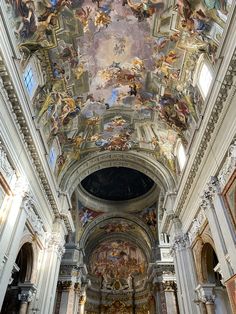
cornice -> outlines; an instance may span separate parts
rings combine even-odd
[[[89,156],[79,163],[77,162],[72,163],[68,168],[65,175],[60,178],[60,186],[62,190],[66,190],[70,196],[71,195],[83,178],[96,171],[105,168],[114,166],[118,166],[129,167],[138,170],[142,172],[148,176],[162,188],[166,191],[171,192],[175,189],[175,182],[173,177],[170,173],[169,170],[160,163],[152,158],[140,152],[132,151],[122,152],[114,151],[110,152],[106,151],[107,152],[96,152],[91,156]]]
[[[236,56],[236,49],[233,54],[230,62],[226,71],[224,78],[221,83],[216,80],[215,83],[220,85],[218,93],[209,117],[207,123],[196,152],[195,157],[193,161],[190,169],[188,172],[183,189],[175,207],[175,211],[176,215],[179,215],[184,207],[188,197],[191,188],[199,170],[203,160],[206,155],[207,151],[209,147],[218,123],[222,116],[222,112],[226,103],[230,104],[232,101],[236,93],[236,89],[234,83],[235,78]]]
[[[138,197],[134,198],[130,200],[120,201],[111,201],[96,197],[91,194],[83,188],[80,183],[77,188],[79,198],[81,203],[85,206],[95,211],[101,211],[106,213],[119,211],[132,213],[133,212],[137,212],[146,208],[153,205],[157,201],[160,191],[159,185],[154,185],[148,192]]]
[[[24,144],[25,148],[29,154],[31,162],[39,179],[42,191],[44,192],[48,200],[48,204],[52,210],[56,218],[61,218],[63,219],[68,230],[72,230],[71,224],[70,220],[68,216],[60,213],[60,209],[58,207],[49,182],[42,163],[33,138],[32,133],[27,123],[27,119],[21,105],[13,84],[12,79],[9,74],[6,66],[4,62],[4,58],[2,57],[2,53],[0,50],[0,91],[4,100],[9,106],[11,110],[12,117],[18,130],[19,135],[20,134]]]

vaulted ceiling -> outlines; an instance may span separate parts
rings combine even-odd
[[[198,60],[203,54],[208,61],[213,62],[227,16],[226,7],[222,7],[220,0],[204,1],[168,1],[155,0],[151,1],[115,1],[105,0],[97,1],[65,0],[53,1],[45,0],[40,2],[24,0],[13,1],[8,0],[10,22],[14,27],[15,37],[22,56],[21,64],[23,71],[32,57],[36,57],[39,62],[42,76],[41,87],[34,96],[33,103],[35,113],[48,145],[49,149],[54,149],[54,158],[57,159],[56,176],[65,171],[72,161],[82,159],[87,155],[97,151],[130,150],[146,151],[169,168],[175,177],[179,170],[176,166],[176,142],[181,141],[185,147],[189,144],[193,130],[197,125],[203,105],[203,99],[193,80]]]
[[[151,247],[157,236],[157,207],[167,187],[177,181],[181,170],[177,161],[177,147],[180,142],[187,149],[204,108],[204,96],[197,87],[196,77],[198,72],[199,60],[204,60],[211,66],[214,62],[227,17],[227,11],[230,7],[230,1],[210,0],[179,0],[175,1],[149,0],[113,0],[50,0],[37,1],[31,0],[5,0],[8,7],[9,20],[14,30],[14,34],[21,56],[20,66],[23,72],[28,91],[36,85],[37,89],[31,97],[32,108],[49,153],[49,162],[58,184],[76,192],[72,198],[74,220],[79,227],[78,241],[83,233],[86,240],[84,244],[91,259],[89,270],[93,276],[101,273],[101,265],[95,261],[106,251],[102,263],[109,268],[112,260],[120,270],[120,284],[127,288],[130,283],[122,281],[128,274],[141,276],[147,268],[147,264],[151,259]],[[126,164],[106,161],[106,165],[93,169],[90,159],[98,157],[96,163],[102,164],[105,151],[110,156],[120,152],[128,155]],[[101,201],[127,201],[122,208],[129,208],[118,215],[110,216],[109,207],[114,209],[116,205]],[[152,189],[156,189],[156,196],[137,206],[130,202],[147,193]],[[82,169],[77,175],[76,171],[84,163],[88,170],[85,176]],[[26,77],[29,65],[33,68],[32,79]],[[142,156],[143,165],[128,167],[138,162],[138,156]],[[114,270],[106,274],[112,278],[118,276]],[[99,241],[99,246],[95,248],[90,244]],[[77,184],[66,185],[73,179]],[[93,206],[86,206],[92,198]],[[135,238],[143,238],[141,242],[135,242]],[[155,166],[153,172],[149,163]],[[131,216],[124,212],[133,212]],[[125,156],[120,154],[120,161]],[[130,265],[127,270],[123,265]],[[76,176],[80,177],[76,182]]]

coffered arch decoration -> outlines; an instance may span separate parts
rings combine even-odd
[[[73,162],[61,178],[60,185],[61,190],[67,193],[70,198],[75,189],[78,189],[81,202],[88,207],[96,211],[102,210],[104,212],[115,211],[120,210],[128,212],[141,210],[157,201],[160,192],[173,192],[175,189],[175,180],[168,169],[149,155],[142,152],[135,152],[131,151],[127,152],[109,152],[111,153],[105,152],[95,153],[89,156],[84,160],[79,163],[77,162]],[[123,203],[102,200],[93,196],[83,189],[80,184],[83,179],[96,171],[111,167],[124,167],[137,170],[141,172],[153,180],[155,184],[152,189],[139,199],[140,198],[134,199],[130,202],[126,201]]]

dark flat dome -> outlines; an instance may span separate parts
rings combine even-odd
[[[85,178],[81,183],[82,187],[88,192],[94,196],[105,200],[118,201],[123,201],[132,199],[141,196],[145,194],[152,188],[154,184],[153,180],[144,174],[136,170],[128,168],[122,167],[110,167],[95,172]]]

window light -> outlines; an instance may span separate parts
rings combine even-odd
[[[198,82],[199,86],[204,98],[206,98],[207,95],[210,88],[211,83],[213,78],[209,67],[204,63],[201,69]]]
[[[177,158],[179,163],[180,170],[182,171],[185,165],[186,161],[186,156],[184,148],[182,144],[180,143],[178,146],[177,154]]]
[[[29,64],[26,69],[23,75],[25,85],[29,95],[32,98],[37,87],[36,79],[35,79],[33,71],[31,66]]]

